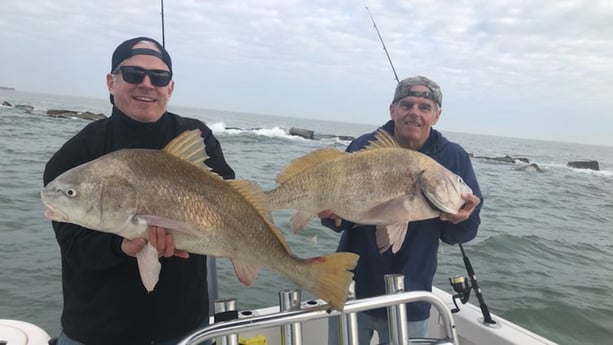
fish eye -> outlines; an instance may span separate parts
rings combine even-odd
[[[77,191],[74,189],[67,189],[65,194],[69,197],[71,197],[72,198],[77,196]]]
[[[458,176],[458,182],[462,184],[466,184],[465,183],[462,178]]]

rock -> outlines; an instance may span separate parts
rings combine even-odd
[[[51,117],[62,118],[79,118],[89,120],[96,120],[106,118],[105,114],[100,113],[96,114],[88,111],[84,112],[79,112],[71,110],[63,110],[51,109],[47,111],[47,115]]]
[[[339,135],[338,138],[339,140],[346,141],[353,141],[355,138],[351,136],[349,136]]]
[[[19,109],[28,113],[32,113],[32,112],[34,109],[34,107],[30,105],[24,105],[18,104],[20,105],[15,105],[15,108]]]
[[[7,101],[3,101],[2,106],[13,107],[13,105]]]
[[[543,171],[536,163],[533,163],[525,165],[515,168],[515,170],[519,171],[538,172],[543,172]]]
[[[469,154],[470,157],[473,158],[489,160],[506,163],[515,164],[519,162],[528,163],[530,163],[528,158],[518,157],[520,158],[514,157],[512,157],[508,155],[495,157],[480,156],[476,156],[472,154]]]
[[[599,165],[598,161],[592,160],[588,160],[590,161],[571,161],[567,163],[567,166],[574,168],[583,169],[588,169],[592,170],[599,171]]]
[[[291,135],[298,136],[302,137],[306,139],[313,139],[314,133],[315,132],[311,130],[298,128],[293,127],[289,130],[289,134]]]
[[[87,111],[86,112],[80,113],[77,116],[77,117],[88,120],[92,120],[92,121],[106,118],[106,115],[105,115],[101,113],[94,113]]]

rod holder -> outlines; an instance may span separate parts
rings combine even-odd
[[[390,335],[391,344],[405,345],[409,345],[409,338],[408,329],[406,308],[405,304],[399,304],[395,305],[392,305],[387,308],[388,320],[388,324]],[[389,274],[385,276],[386,294],[390,295],[404,292],[404,275],[398,274]]]
[[[301,310],[301,291],[298,289],[285,289],[280,291],[279,290],[280,311],[282,312],[293,311]],[[281,325],[281,345],[302,345],[301,323],[298,322]]]
[[[357,313],[348,313],[346,314],[342,314],[338,317],[339,329],[339,336],[340,344],[353,345],[358,345],[359,343],[357,316]],[[355,300],[355,282],[351,280],[347,293],[347,301]]]
[[[215,311],[214,318],[215,323],[232,320],[238,319],[237,301],[236,298],[230,298],[228,299],[222,299],[214,301],[214,307]],[[232,334],[224,336],[218,337],[216,339],[216,345],[238,345],[238,334]]]

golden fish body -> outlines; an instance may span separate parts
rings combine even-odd
[[[338,253],[310,259],[298,258],[291,253],[279,230],[273,223],[265,196],[255,183],[242,180],[224,180],[208,170],[202,162],[207,159],[199,130],[184,133],[169,144],[165,150],[128,149],[116,151],[65,172],[45,187],[41,193],[42,200],[49,210],[46,215],[53,220],[74,223],[91,229],[113,233],[128,239],[146,238],[146,227],[153,225],[167,228],[173,235],[176,248],[199,254],[230,258],[239,279],[248,286],[253,282],[259,267],[265,267],[281,274],[305,289],[329,302],[337,309],[343,309],[347,288],[353,275],[350,271],[357,263],[357,255],[350,253]],[[153,257],[139,261],[139,266],[148,266]],[[156,284],[145,282],[146,272],[140,271],[145,285]]]
[[[377,140],[365,149],[351,153],[342,152],[331,148],[319,149],[295,160],[278,175],[276,188],[266,192],[271,209],[294,209],[299,211],[292,216],[291,223],[293,231],[298,231],[320,212],[330,210],[342,218],[360,224],[381,225],[406,231],[407,222],[438,217],[443,212],[455,214],[464,203],[462,195],[473,192],[459,176],[450,171],[428,156],[416,151],[399,147],[393,138],[387,132],[380,130],[376,136]]]

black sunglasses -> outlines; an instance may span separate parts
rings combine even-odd
[[[149,78],[152,84],[157,87],[162,87],[167,86],[170,82],[172,78],[172,72],[163,70],[147,69],[135,66],[120,66],[119,69],[121,71],[122,77],[127,83],[134,84],[140,84],[144,79],[145,75],[149,76]]]

